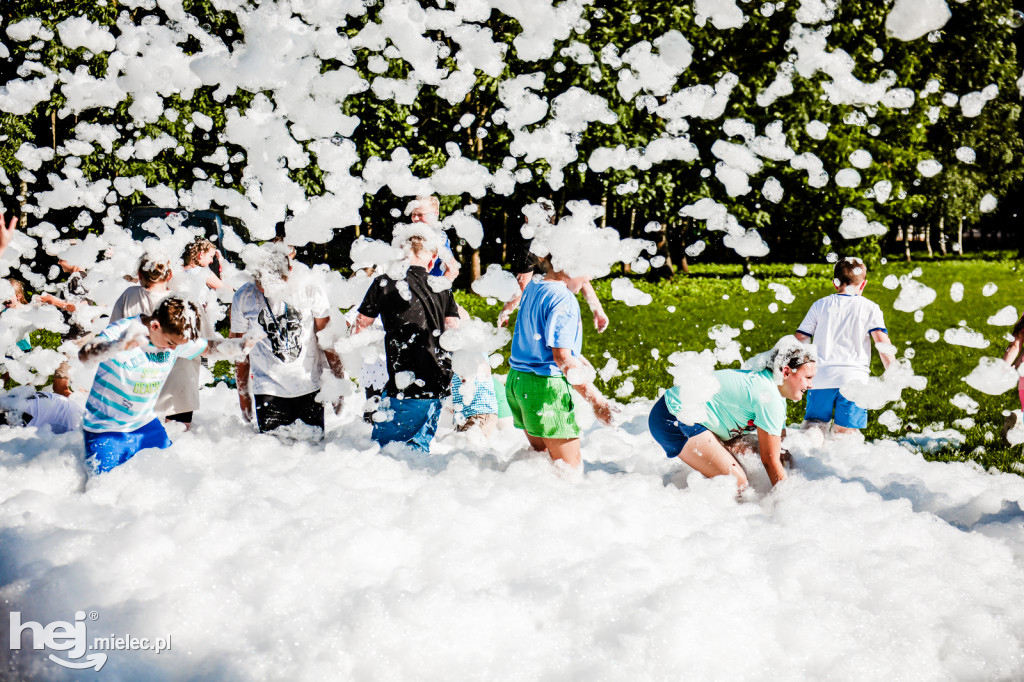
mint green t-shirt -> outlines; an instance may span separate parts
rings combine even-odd
[[[708,419],[701,424],[723,440],[728,440],[757,427],[772,435],[781,435],[786,421],[786,409],[785,398],[780,394],[770,369],[755,373],[747,370],[724,369],[715,371],[715,375],[721,386],[719,391],[706,405]],[[680,398],[681,387],[675,386],[665,391],[666,406],[673,414],[678,415],[682,405]]]

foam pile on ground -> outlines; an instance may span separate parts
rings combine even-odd
[[[1024,481],[1013,475],[986,473],[973,464],[930,464],[893,441],[868,444],[852,439],[821,446],[807,437],[788,439],[798,471],[771,495],[756,459],[745,458],[755,489],[739,504],[730,480],[707,481],[665,456],[645,431],[647,402],[626,407],[619,428],[593,427],[585,439],[586,474],[576,481],[558,478],[543,458],[518,456],[522,435],[500,432],[482,445],[444,428],[434,456],[381,455],[356,413],[329,418],[330,440],[316,445],[255,435],[238,421],[230,390],[204,390],[204,405],[214,406],[166,452],[148,451],[84,488],[76,435],[42,438],[28,430],[0,436],[0,523],[5,541],[1,597],[39,623],[73,619],[75,610],[97,611],[89,635],[173,636],[171,652],[110,652],[103,678],[245,680],[274,676],[298,681],[362,675],[376,679],[422,679],[601,676],[630,660],[632,674],[647,678],[740,679],[771,673],[784,679],[898,677],[910,669],[923,678],[1014,678],[1024,673],[1024,614],[1010,606],[1024,601]],[[25,650],[14,665],[57,682],[81,677]],[[772,641],[736,657],[734,640],[693,636],[707,631],[730,632],[741,641]]]

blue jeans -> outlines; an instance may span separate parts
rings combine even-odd
[[[372,435],[372,439],[383,446],[393,442],[401,442],[424,453],[428,453],[431,440],[436,432],[441,409],[441,399],[399,399],[385,395],[378,409],[378,414],[387,414],[390,418],[384,421],[374,421]]]
[[[94,474],[104,473],[126,462],[142,449],[153,448],[163,449],[170,447],[171,443],[159,418],[155,418],[143,427],[131,432],[84,432],[86,463]]]

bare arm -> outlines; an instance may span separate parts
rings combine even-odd
[[[797,331],[794,335],[796,339],[802,343],[808,343],[813,338],[799,331]]]
[[[582,292],[587,303],[593,314],[595,328],[600,333],[606,330],[609,323],[609,319],[605,313],[602,305],[595,291],[591,282],[587,281],[582,288]]]
[[[235,362],[236,378],[236,388],[238,393],[240,408],[242,412],[244,419],[250,423],[253,419],[253,412],[252,399],[249,390],[250,364],[248,354]],[[243,333],[231,332],[228,338],[235,339],[239,339],[243,337]]]
[[[141,346],[149,340],[145,326],[135,321],[130,328],[123,333],[121,337],[113,340],[109,340],[98,336],[90,340],[81,347],[79,353],[79,360],[84,363],[94,362],[101,362],[112,357],[122,351]]]
[[[33,303],[39,302],[39,303],[52,305],[68,312],[74,312],[76,308],[74,303],[64,301],[49,294],[38,294],[31,299]]]
[[[351,333],[356,334],[360,333],[371,326],[375,319],[359,313]]]
[[[439,252],[438,256],[444,264],[446,269],[443,276],[453,282],[459,275],[461,267],[453,253],[450,249],[445,248]]]
[[[342,362],[337,353],[333,350],[326,350],[325,348],[324,353],[330,368],[335,377],[342,378],[345,376]],[[317,334],[324,329],[330,324],[330,317],[324,317],[322,318],[314,318],[314,326]]]
[[[781,436],[769,434],[759,427],[757,428],[759,452],[761,460],[768,474],[773,486],[786,479],[787,477],[782,461],[783,452],[781,444],[782,440]]]
[[[515,275],[519,286],[519,292],[505,304],[498,317],[498,326],[503,327],[507,325],[511,314],[518,306],[522,296],[522,292],[533,277],[533,272],[526,272]]]
[[[445,330],[455,329],[459,328],[461,321],[460,317],[445,317]]]
[[[1006,362],[1011,364],[1015,367],[1019,367],[1024,356],[1021,356],[1021,339],[1015,336],[1014,338],[1004,351],[1003,360]]]
[[[247,357],[250,350],[259,340],[259,338],[250,338],[244,341],[242,339],[242,335],[231,334],[229,338],[205,339],[208,345],[201,355],[214,360],[236,360],[240,357]]]
[[[890,346],[892,345],[890,340],[886,332],[879,330],[871,332],[871,338],[875,344],[884,344]],[[879,355],[882,361],[884,369],[888,369],[895,361],[895,357],[890,353],[884,352],[879,348]]]
[[[591,382],[581,384],[572,384],[573,388],[591,405],[598,420],[607,425],[611,425],[612,419],[612,412],[611,407],[607,401]],[[557,348],[552,348],[554,360],[562,373],[567,376],[570,370],[581,365],[590,366],[589,362],[581,356],[573,356],[571,349]]]
[[[207,277],[206,281],[206,285],[211,289],[216,290],[220,289],[225,286],[225,284],[222,279],[210,272]]]

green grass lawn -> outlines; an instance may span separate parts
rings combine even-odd
[[[962,381],[982,356],[1002,356],[1009,327],[993,327],[986,320],[1006,305],[1014,305],[1020,313],[1024,302],[1018,299],[1022,278],[1017,262],[1004,254],[988,254],[974,259],[937,260],[908,263],[891,261],[871,269],[865,295],[881,306],[891,338],[901,357],[911,356],[915,373],[929,379],[925,391],[904,390],[902,403],[889,405],[904,422],[900,433],[918,433],[924,428],[955,428],[967,437],[963,447],[925,455],[937,460],[974,460],[983,466],[1011,472],[1021,459],[1021,446],[1011,447],[999,438],[1005,410],[1021,408],[1015,390],[993,397],[976,391]],[[634,286],[654,296],[652,304],[632,308],[610,298],[610,277],[594,284],[612,322],[606,333],[596,334],[583,303],[584,320],[584,353],[599,370],[612,358],[617,360],[622,374],[597,385],[610,396],[628,380],[635,386],[631,397],[656,398],[659,389],[671,385],[668,357],[675,350],[698,350],[715,347],[706,330],[721,323],[741,330],[738,339],[747,357],[771,347],[779,337],[794,332],[813,300],[833,292],[830,265],[810,265],[806,277],[795,276],[792,265],[753,265],[753,274],[762,287],[751,294],[741,286],[742,268],[738,265],[694,265],[690,276],[679,274],[673,280],[653,283],[634,277]],[[937,291],[937,299],[925,308],[922,322],[915,322],[913,314],[896,311],[892,306],[900,289],[888,290],[881,284],[887,275],[903,276],[918,268],[923,272],[916,279]],[[985,336],[991,345],[983,350],[926,341],[925,332],[932,328],[941,333],[962,323]],[[473,314],[494,322],[501,307],[467,292],[458,292],[457,299]],[[796,298],[791,304],[778,303],[777,313],[769,311],[776,294],[765,286],[772,281],[787,286]],[[977,414],[969,415],[949,402],[952,397],[962,391],[980,404]],[[865,434],[869,439],[897,437],[875,421],[882,411],[872,412]],[[789,421],[802,421],[804,403],[790,403]],[[956,281],[965,286],[962,302],[952,302],[949,289]],[[953,421],[970,416],[976,423],[971,429],[954,426]],[[986,297],[981,292],[988,282],[999,286],[995,294]],[[871,373],[881,374],[881,362],[875,354]],[[750,330],[742,331],[745,319],[754,323]]]

